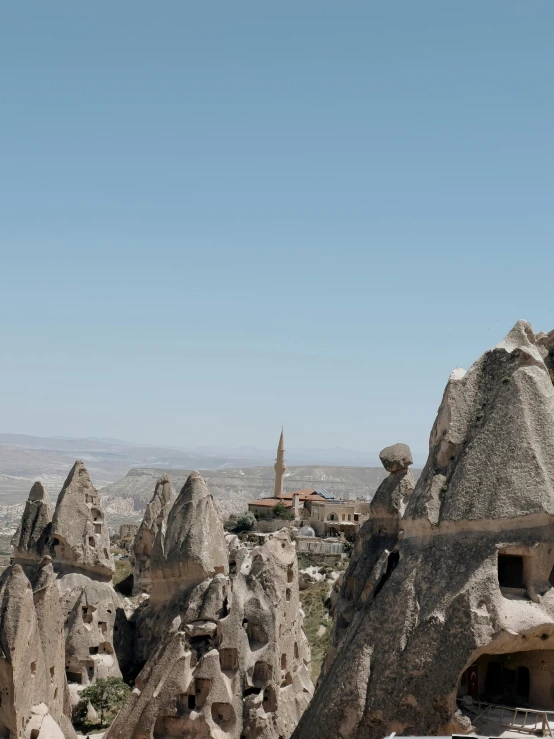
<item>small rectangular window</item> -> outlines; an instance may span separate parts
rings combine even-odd
[[[498,553],[498,578],[500,587],[513,588],[524,588],[523,573],[523,556]]]

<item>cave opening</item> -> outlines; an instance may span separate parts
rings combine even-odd
[[[502,654],[483,654],[462,673],[458,687],[457,695],[458,699],[469,696],[473,699],[497,705],[526,708],[549,711],[554,710],[554,650],[531,650]]]

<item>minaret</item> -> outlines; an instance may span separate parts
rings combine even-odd
[[[274,497],[280,499],[283,495],[283,478],[286,470],[284,440],[283,429],[282,429],[279,442],[276,461],[274,466],[275,472],[275,488]]]

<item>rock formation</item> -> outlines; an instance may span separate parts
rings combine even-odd
[[[117,613],[120,607],[120,599],[113,589],[111,583],[96,581],[77,573],[70,573],[62,576],[58,581],[62,608],[65,614],[66,642],[65,646],[67,679],[71,683],[88,685],[98,678],[111,677],[122,677],[114,645],[114,631]]]
[[[126,630],[121,598],[114,591],[111,580],[114,567],[109,550],[109,536],[98,495],[82,462],[76,462],[67,479],[59,496],[53,518],[46,494],[40,482],[33,485],[17,532],[14,538],[14,564],[2,575],[0,597],[0,736],[38,738],[75,737],[70,721],[71,705],[78,700],[78,685],[87,684],[100,677],[121,676],[114,645],[114,631],[120,626],[121,630],[115,642],[125,647]]]
[[[35,566],[40,563],[45,552],[51,524],[52,514],[47,495],[41,482],[35,482],[30,491],[21,522],[12,541],[14,549],[14,563],[24,566]]]
[[[206,484],[198,472],[193,472],[188,478],[177,499],[169,511],[165,536],[156,536],[151,565],[151,602],[165,602],[180,592],[187,590],[218,573],[228,574],[228,556],[224,536],[223,524]]]
[[[346,739],[376,738],[391,734],[434,735],[470,731],[473,700],[478,696],[494,704],[510,702],[554,710],[554,589],[551,584],[554,561],[554,389],[543,357],[546,347],[543,335],[537,341],[529,324],[520,321],[502,342],[485,354],[467,371],[455,370],[450,377],[430,437],[430,456],[402,517],[400,541],[386,557],[380,557],[369,574],[365,568],[355,586],[362,594],[345,637],[295,732],[294,739],[342,737]]]
[[[42,649],[48,671],[48,698],[45,702],[50,712],[59,724],[66,735],[70,735],[72,730],[70,724],[71,708],[65,670],[65,650],[64,617],[60,601],[56,577],[50,556],[45,556],[36,571],[32,582],[34,606],[42,645]]]
[[[286,533],[280,533],[252,551],[237,545],[237,537],[228,537],[232,550],[229,556],[221,521],[204,482],[198,473],[192,473],[169,514],[165,539],[157,536],[152,571],[152,594],[137,618],[138,652],[142,651],[147,661],[136,680],[133,692],[106,735],[106,739],[137,739],[145,737],[187,736],[238,739],[267,739],[288,738],[307,704],[313,690],[309,670],[309,650],[301,625],[295,550]]]
[[[398,443],[385,448],[379,454],[380,460],[387,472],[392,473],[404,471],[413,463],[412,455],[408,445],[402,443]]]
[[[58,499],[52,522],[51,539],[52,553],[58,572],[81,572],[99,579],[110,580],[115,568],[110,552],[109,532],[105,523],[98,493],[92,484],[87,469],[81,461],[77,461],[68,475]]]
[[[371,501],[369,519],[364,522],[356,539],[348,569],[336,584],[332,596],[334,621],[328,649],[320,680],[328,670],[334,659],[337,651],[342,643],[355,616],[363,608],[368,596],[375,586],[372,577],[386,578],[388,556],[397,544],[400,530],[400,521],[415,486],[415,480],[408,468],[413,462],[409,447],[404,444],[396,444],[382,450],[379,456],[385,468],[390,474],[380,485]],[[394,557],[388,566],[389,574],[394,562]],[[385,564],[385,574],[381,573]]]
[[[113,560],[109,551],[109,536],[98,493],[93,486],[85,466],[79,460],[71,470],[59,496],[52,522],[50,545],[58,580],[61,603],[65,619],[66,642],[65,647],[66,672],[69,683],[88,684],[101,677],[122,677],[114,645],[114,630],[118,609],[121,609],[121,598],[114,590],[111,582],[114,569]],[[72,689],[72,699],[76,700],[76,690]]]
[[[46,557],[37,568],[33,585],[29,580],[21,566],[15,563],[3,574],[0,595],[0,735],[4,737],[34,737],[68,739],[76,736],[69,718],[70,714],[64,666],[63,616],[61,611],[55,577],[50,559]]]
[[[70,696],[73,702],[78,701],[77,685],[89,684],[99,677],[121,677],[114,642],[124,648],[127,636],[121,598],[114,590],[111,582],[114,565],[109,550],[109,535],[98,495],[82,462],[77,461],[71,470],[59,496],[53,517],[43,486],[37,482],[32,487],[19,528],[13,540],[15,565],[21,564],[33,586],[36,614],[40,623],[49,624],[42,631],[43,649],[49,663],[61,660],[59,673],[65,687],[67,678],[71,684],[69,693],[55,680],[48,682],[52,690],[40,698],[55,719],[62,701]],[[35,724],[45,715],[42,708],[34,719]],[[114,640],[114,631],[120,627],[118,638]],[[18,583],[23,582],[15,570]]]
[[[175,501],[176,496],[171,482],[167,476],[163,476],[156,483],[154,495],[146,508],[144,516],[135,538],[132,549],[131,560],[133,571],[133,594],[144,592],[148,593],[151,586],[151,574],[150,569],[152,556],[156,540],[159,536],[158,549],[163,553],[163,544],[165,537],[168,514]]]

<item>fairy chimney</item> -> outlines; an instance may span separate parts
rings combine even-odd
[[[94,683],[98,678],[122,677],[115,646],[116,642],[114,634],[118,612],[122,612],[121,596],[114,591],[112,580],[114,565],[109,549],[110,545],[108,528],[104,518],[99,494],[93,486],[88,473],[82,462],[77,461],[70,472],[59,496],[53,518],[50,539],[50,545],[65,624],[65,667],[73,703],[78,700],[77,686]]]
[[[313,689],[310,677],[310,651],[303,631],[299,600],[295,549],[286,533],[279,533],[252,552],[241,546],[231,552],[230,575],[215,574],[156,611],[147,627],[156,632],[150,656],[135,682],[135,688],[106,735],[106,739],[138,739],[143,736],[191,735],[215,739],[225,736],[231,739],[288,739],[310,699]]]
[[[177,593],[185,591],[218,573],[226,574],[228,570],[227,548],[225,543],[223,524],[212,497],[205,482],[198,472],[192,472],[186,482],[169,512],[165,536],[158,535],[155,541],[151,564],[151,585],[150,592],[153,603],[167,601]]]
[[[380,484],[370,504],[369,516],[362,526],[356,540],[347,570],[337,583],[333,598],[334,603],[332,612],[334,621],[326,657],[322,669],[321,680],[331,665],[342,643],[355,616],[362,608],[368,593],[372,591],[372,573],[380,572],[376,566],[380,559],[386,559],[397,543],[400,531],[400,521],[415,486],[415,480],[408,467],[413,463],[411,452],[406,444],[396,444],[382,450],[380,454],[381,463],[390,474]]]
[[[36,481],[33,485],[28,497],[20,524],[12,541],[14,552],[14,563],[19,564],[25,567],[38,565],[41,561],[44,554],[51,526],[52,513],[47,494],[41,482]]]
[[[74,572],[91,573],[94,577],[110,581],[115,568],[110,552],[109,532],[105,522],[99,495],[92,483],[86,468],[81,461],[77,461],[70,472],[59,495],[52,522],[51,533],[51,550],[57,572]]]
[[[76,738],[68,716],[63,712],[68,708],[64,668],[63,635],[63,621],[60,617],[59,599],[51,563],[46,559],[37,569],[34,590],[22,567],[15,563],[2,576],[2,584],[0,588],[0,735],[12,737],[25,737],[38,736],[44,726],[44,736]]]
[[[166,528],[169,512],[176,498],[173,486],[168,476],[164,475],[157,481],[152,499],[147,506],[144,516],[134,540],[131,556],[131,562],[133,570],[133,593],[149,592],[151,585],[151,559],[156,541],[159,537],[158,546],[159,552],[163,557]]]
[[[346,739],[377,739],[393,732],[406,735],[440,735],[469,732],[479,727],[477,698],[495,705],[528,705],[554,711],[554,437],[554,387],[530,324],[520,320],[504,340],[477,360],[468,371],[455,370],[450,377],[430,437],[430,455],[401,521],[402,534],[393,550],[379,559],[365,581],[363,603],[353,616],[349,631],[294,733],[294,739],[342,737]]]

